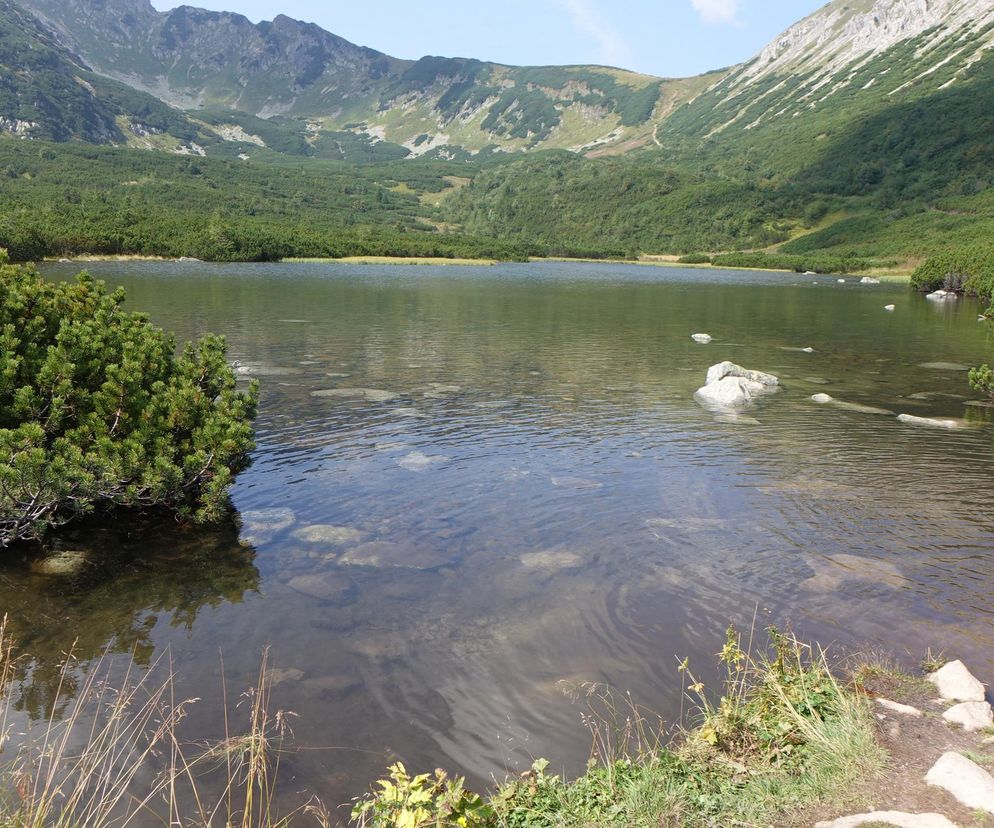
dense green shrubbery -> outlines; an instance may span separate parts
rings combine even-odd
[[[176,356],[173,338],[151,324],[145,315],[123,311],[124,291],[107,294],[103,284],[82,273],[75,282],[45,283],[34,268],[10,265],[0,250],[0,548],[20,539],[41,537],[47,529],[99,509],[165,507],[198,521],[216,520],[224,513],[227,491],[236,473],[247,466],[257,397],[255,385],[247,393],[237,392],[222,337],[208,336]]]
[[[928,292],[941,289],[963,292],[983,298],[989,301],[994,297],[994,247],[987,245],[975,245],[962,248],[953,252],[944,253],[930,258],[916,269],[911,277],[912,285],[916,290]]]
[[[864,270],[868,267],[868,262],[859,258],[839,257],[824,255],[795,255],[759,252],[740,252],[715,255],[711,260],[714,265],[720,267],[739,267],[784,270],[790,270],[801,273],[807,272],[822,273],[848,273]]]
[[[685,264],[710,264],[712,261],[712,257],[705,254],[693,253],[682,256],[678,259],[678,263]]]

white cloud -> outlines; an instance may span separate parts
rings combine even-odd
[[[622,35],[604,19],[593,0],[553,0],[554,3],[568,12],[575,29],[592,38],[597,42],[599,50],[598,59],[601,63],[624,68],[630,68],[633,62],[631,48]]]
[[[740,8],[740,0],[691,0],[691,4],[706,24],[717,24],[740,25],[738,15]]]

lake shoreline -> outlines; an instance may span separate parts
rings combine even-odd
[[[754,272],[768,272],[838,278],[868,275],[890,283],[910,283],[912,268],[904,266],[858,270],[847,273],[827,273],[803,274],[794,270],[772,266],[762,267],[746,267],[680,262],[677,257],[645,256],[638,259],[566,257],[529,257],[528,263],[561,263],[625,265],[668,268]],[[354,265],[492,267],[502,262],[489,258],[477,259],[433,257],[379,256],[351,256],[341,258],[319,257],[290,257],[268,264],[343,264]],[[71,259],[49,258],[42,261],[47,264],[81,264],[107,262],[153,262],[231,264],[256,264],[249,261],[212,262],[186,257],[149,256],[134,254],[82,255]]]

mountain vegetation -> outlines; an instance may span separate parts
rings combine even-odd
[[[464,58],[397,59],[283,16],[256,25],[240,15],[183,7],[159,13],[145,0],[0,0],[0,243],[19,258],[108,253],[270,260],[287,256],[428,255],[520,258],[526,255],[634,256],[673,253],[719,263],[753,262],[817,270],[851,269],[919,260],[982,242],[994,231],[993,168],[994,12],[980,0],[922,5],[905,0],[834,1],[788,30],[748,63],[687,80],[660,79],[605,67],[510,67]]]

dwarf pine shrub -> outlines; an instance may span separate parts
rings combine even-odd
[[[83,273],[72,282],[46,283],[33,266],[12,266],[0,250],[0,548],[20,539],[39,538],[50,528],[95,511],[116,508],[169,508],[182,517],[202,522],[217,520],[225,511],[227,491],[235,475],[247,466],[253,439],[251,423],[256,413],[257,386],[238,392],[222,337],[206,336],[177,355],[173,337],[150,323],[146,315],[124,311],[124,290],[108,293],[104,284]]]

